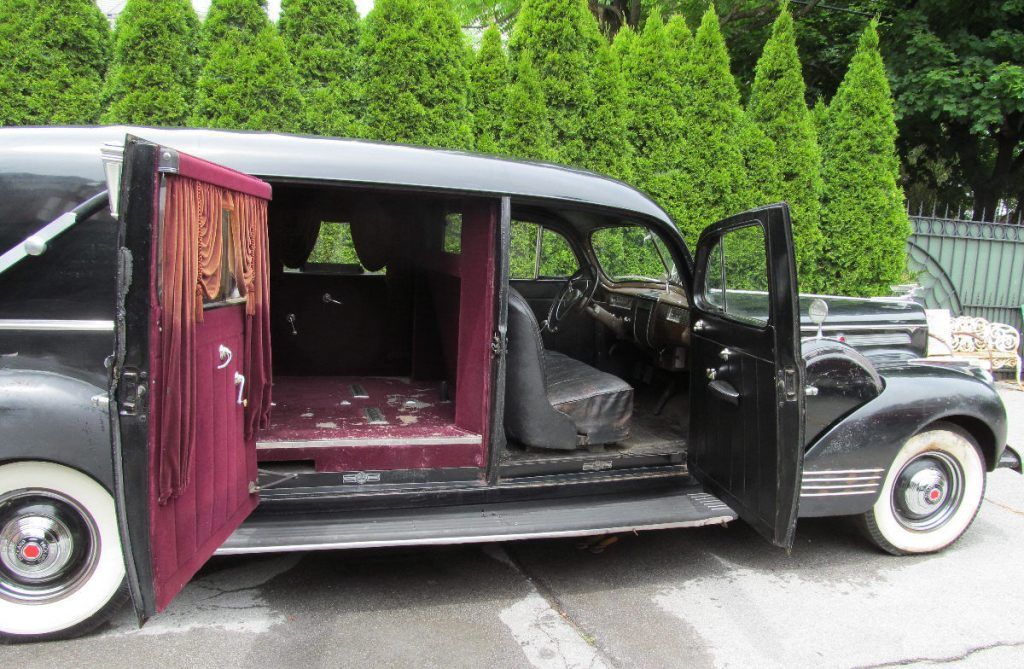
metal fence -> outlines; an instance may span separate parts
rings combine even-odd
[[[913,232],[908,242],[908,268],[922,288],[919,294],[927,308],[948,308],[956,315],[980,316],[989,320],[1010,324],[1020,332],[1023,326],[1021,308],[1024,303],[1024,227],[1014,224],[982,222],[911,214]]]

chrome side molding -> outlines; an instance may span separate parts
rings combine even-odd
[[[0,331],[57,331],[80,332],[114,332],[114,320],[71,320],[49,319],[0,319]]]

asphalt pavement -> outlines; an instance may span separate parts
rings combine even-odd
[[[877,552],[846,522],[824,519],[801,521],[792,554],[770,547],[743,524],[622,536],[598,553],[571,539],[428,549],[321,553],[214,559],[166,611],[140,628],[127,610],[103,630],[80,640],[0,648],[5,665],[20,667],[358,667],[534,667],[540,669],[624,667],[860,667],[917,666],[1024,667],[1024,599],[1019,589],[1024,573],[1024,478],[1003,469],[990,476],[985,502],[972,528],[955,546],[936,556],[896,558]],[[1024,447],[1024,391],[1002,390],[1011,414],[1011,443]]]

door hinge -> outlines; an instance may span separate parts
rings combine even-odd
[[[507,339],[502,333],[495,333],[492,338],[491,346],[492,356],[497,357],[502,357],[506,355],[508,351],[507,346]]]
[[[119,394],[121,398],[119,414],[123,416],[139,417],[144,420],[147,412],[147,399],[148,387],[147,380],[148,376],[146,372],[142,372],[135,368],[124,368],[121,374]]]

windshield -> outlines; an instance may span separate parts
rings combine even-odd
[[[658,235],[639,225],[623,225],[595,230],[591,236],[591,245],[603,272],[611,281],[646,281],[662,283],[666,282],[679,283],[678,273],[669,250]]]

